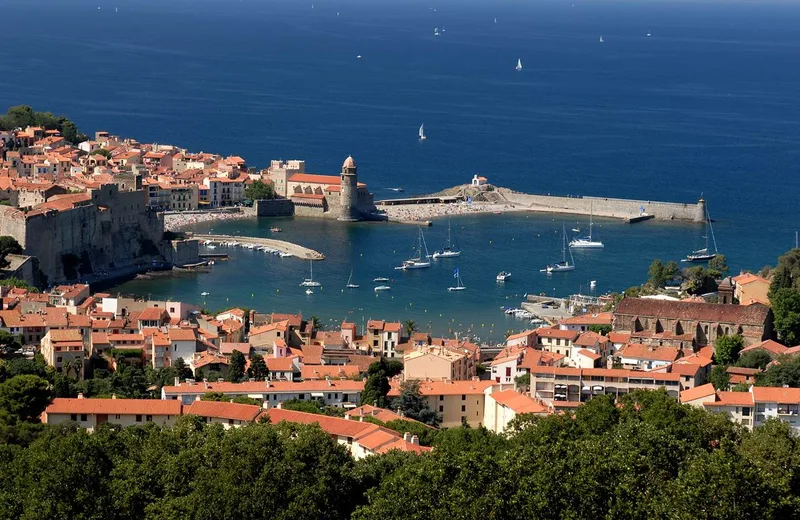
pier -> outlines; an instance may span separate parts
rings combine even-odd
[[[312,249],[289,242],[280,240],[266,238],[224,235],[210,234],[192,234],[192,238],[204,241],[209,241],[213,243],[232,242],[237,242],[240,244],[250,244],[261,247],[262,246],[266,247],[290,254],[295,257],[306,260],[325,260],[325,255]]]

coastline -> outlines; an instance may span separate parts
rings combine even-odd
[[[235,211],[219,211],[211,210],[174,213],[164,213],[164,231],[180,231],[188,229],[197,224],[214,221],[233,220],[251,218],[254,216],[241,211],[238,207]]]

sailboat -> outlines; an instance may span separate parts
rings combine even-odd
[[[601,34],[599,42],[602,43],[604,43],[604,40]]]
[[[419,140],[422,141],[426,140],[427,138],[424,133],[424,124],[422,124],[419,128],[418,134],[419,136]]]
[[[518,58],[518,61],[516,67],[514,68],[518,71],[522,70],[523,68],[521,61],[522,60]]]
[[[647,37],[651,37],[651,33],[648,29],[647,36]]]
[[[433,253],[432,258],[436,259],[439,258],[449,258],[461,256],[460,255],[461,252],[453,235],[452,236],[451,224],[448,220],[448,235],[447,244],[442,250],[438,250]]]
[[[346,288],[354,289],[360,287],[360,285],[352,283],[353,271],[351,268],[351,272],[346,285]]]
[[[313,261],[310,261],[310,277],[304,280],[300,285],[300,286],[309,287],[321,287],[321,283],[318,282],[313,280]]]
[[[587,249],[594,248],[594,249],[601,248],[605,248],[602,242],[598,240],[594,240],[592,236],[593,224],[593,206],[590,206],[590,213],[589,234],[585,237],[578,237],[570,241],[569,246],[571,248]]]
[[[457,267],[454,271],[454,275],[453,275],[457,280],[457,285],[454,287],[450,287],[449,286],[448,291],[461,291],[466,289],[461,278],[460,277],[460,273],[458,268]]]
[[[439,36],[440,35],[438,27],[436,27],[434,31],[434,35],[437,36]]]
[[[552,264],[547,265],[545,268],[540,270],[540,272],[545,272],[549,274],[555,272],[560,272],[571,271],[575,269],[574,259],[572,255],[571,249],[569,250],[570,256],[570,261],[566,261],[566,252],[568,248],[566,246],[566,231],[564,226],[562,226],[562,233],[563,237],[562,242],[562,261]]]
[[[705,238],[705,247],[701,249],[695,250],[685,258],[681,262],[707,262],[714,258],[719,254],[717,248],[715,237],[713,232],[713,228],[708,210],[706,208],[706,229],[703,238]],[[713,253],[709,247],[709,234],[713,244]]]
[[[419,245],[415,250],[416,254],[415,256],[403,262],[401,266],[395,267],[396,270],[403,270],[416,269],[429,268],[432,264],[428,259],[430,256],[428,252],[423,233],[421,228],[419,228]],[[423,247],[424,249],[424,256],[423,253]]]

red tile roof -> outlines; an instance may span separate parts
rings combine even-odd
[[[554,338],[561,339],[565,339],[570,341],[574,341],[578,337],[579,333],[578,331],[573,331],[550,328],[543,327],[543,328],[536,329],[537,336],[542,337]]]
[[[255,420],[263,410],[259,406],[226,402],[196,400],[190,405],[184,408],[184,414],[190,414],[204,417],[237,420],[247,422],[251,422]]]
[[[715,395],[715,389],[711,383],[696,387],[680,392],[680,399],[681,403],[685,403],[706,397],[713,396]]]
[[[361,371],[359,367],[354,365],[304,365],[301,370],[301,376],[304,380],[323,379],[327,377],[334,379],[338,379],[351,378],[359,375]]]
[[[678,348],[665,346],[660,346],[656,347],[642,344],[633,343],[625,346],[618,351],[617,355],[624,358],[650,360],[659,361],[666,361],[670,362],[676,360],[680,352]]]
[[[117,399],[63,398],[55,398],[51,404],[45,409],[45,414],[80,414],[159,415],[180,415],[182,408],[181,402],[177,400],[135,399]]]
[[[750,351],[757,350],[764,350],[774,355],[779,355],[785,353],[787,347],[775,341],[771,340],[766,340],[759,343],[751,345],[741,350],[740,354]]]
[[[500,404],[509,408],[518,414],[531,413],[537,414],[548,413],[550,409],[528,396],[509,389],[508,390],[492,393],[491,397]]]

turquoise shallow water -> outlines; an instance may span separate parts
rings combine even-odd
[[[595,223],[596,236],[605,242],[605,250],[574,251],[576,271],[547,275],[538,271],[548,263],[561,259],[561,225],[585,227],[586,221],[573,217],[515,213],[460,216],[450,221],[463,252],[459,258],[434,260],[433,268],[406,272],[394,270],[417,243],[417,227],[405,225],[378,223],[345,224],[335,221],[309,219],[266,219],[197,225],[196,230],[243,236],[274,236],[268,229],[275,224],[284,230],[275,237],[296,242],[326,254],[326,260],[314,263],[314,278],[324,285],[309,297],[298,284],[309,274],[308,262],[268,255],[262,252],[238,248],[218,248],[212,252],[230,252],[229,262],[218,262],[210,273],[164,279],[131,281],[111,291],[200,302],[213,311],[231,305],[243,305],[264,311],[312,313],[336,322],[346,318],[360,323],[371,318],[394,320],[414,319],[423,327],[437,333],[471,330],[483,339],[499,339],[509,330],[522,328],[525,322],[503,315],[500,306],[517,306],[526,293],[564,296],[588,289],[589,282],[596,279],[598,293],[624,288],[646,277],[651,258],[679,259],[682,252],[693,245],[700,228],[689,224],[648,222],[636,225],[601,219]],[[447,233],[447,220],[439,220],[424,231],[430,252],[444,244]],[[380,276],[391,277],[391,291],[375,295],[373,279]],[[457,267],[468,290],[460,292],[448,292]],[[513,279],[501,285],[494,280],[500,270],[512,271]],[[344,289],[352,267],[359,290]],[[718,231],[721,241],[731,233],[723,223]],[[199,293],[210,292],[204,299]]]

